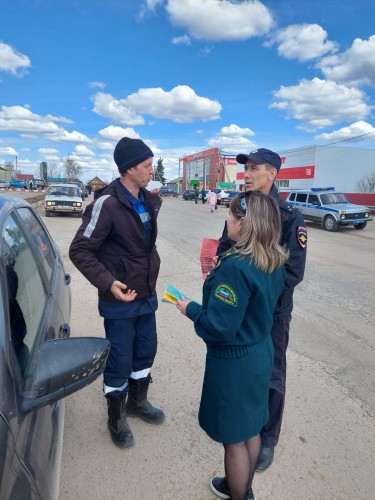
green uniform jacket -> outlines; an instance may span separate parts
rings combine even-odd
[[[213,440],[223,443],[232,444],[242,442],[258,434],[269,418],[268,407],[268,392],[274,357],[272,341],[270,334],[273,320],[273,312],[278,298],[283,288],[285,275],[284,266],[270,274],[261,271],[252,264],[248,258],[241,258],[238,254],[234,253],[220,259],[216,267],[207,278],[203,287],[203,302],[202,307],[193,301],[188,304],[186,314],[194,323],[195,331],[205,342],[207,346],[206,364],[199,413],[199,424]]]
[[[235,345],[253,345],[263,340],[271,332],[273,313],[277,300],[282,290],[285,277],[285,271],[282,267],[270,274],[264,272],[255,267],[248,258],[242,258],[236,252],[220,258],[216,267],[208,276],[204,284],[202,306],[194,302],[189,303],[186,314],[194,323],[196,333],[208,344]]]

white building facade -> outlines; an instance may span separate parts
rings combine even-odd
[[[284,152],[278,152],[282,160],[282,166],[277,177],[277,185],[280,192],[287,192],[291,189],[304,189],[314,187],[334,187],[339,191],[347,193],[354,193],[358,192],[357,184],[360,179],[375,171],[375,149],[366,149],[335,146],[309,146]],[[244,178],[243,165],[238,165],[236,183],[239,189],[243,190]]]

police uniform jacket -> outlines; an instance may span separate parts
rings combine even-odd
[[[162,201],[160,197],[151,193],[145,189],[141,188],[145,204],[152,223],[152,230],[151,241],[148,240],[141,218],[133,209],[118,179],[96,193],[96,198],[86,209],[83,216],[83,221],[72,242],[69,251],[69,256],[73,263],[79,270],[98,290],[100,300],[111,302],[119,302],[110,291],[113,281],[118,280],[127,285],[129,289],[138,291],[136,300],[145,298],[155,293],[156,282],[160,266],[160,259],[155,245],[157,233],[157,217]]]
[[[290,253],[289,259],[285,264],[286,275],[285,284],[276,306],[274,314],[274,319],[284,318],[290,316],[293,308],[293,292],[295,287],[303,280],[306,258],[307,234],[306,226],[302,215],[298,210],[291,206],[279,196],[277,188],[274,184],[269,195],[276,200],[279,206],[282,226],[282,232],[280,244],[286,246]],[[228,238],[227,227],[225,223],[224,230],[218,246],[217,254],[221,255],[236,243]]]

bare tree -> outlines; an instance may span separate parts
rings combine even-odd
[[[49,164],[47,170],[48,174],[48,178],[54,178],[58,176],[59,174],[58,170],[57,172],[57,168],[56,164]]]
[[[66,178],[67,180],[71,180],[78,179],[82,170],[82,167],[74,160],[70,158],[66,158],[64,161],[64,166],[66,174]]]
[[[375,171],[374,171],[361,178],[357,181],[357,187],[358,191],[366,193],[374,193],[375,191]]]
[[[15,176],[15,167],[13,162],[6,162],[4,168],[10,173],[12,178]]]

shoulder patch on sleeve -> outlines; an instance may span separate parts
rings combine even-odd
[[[307,244],[307,231],[306,227],[300,226],[298,226],[297,231],[297,239],[299,244],[302,248],[306,248]]]
[[[216,287],[214,294],[215,298],[216,298],[231,306],[237,307],[237,296],[233,289],[229,286],[225,284],[221,284]]]

